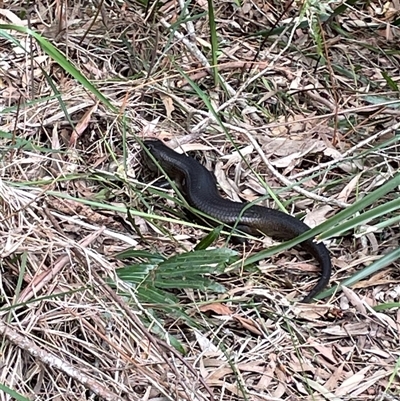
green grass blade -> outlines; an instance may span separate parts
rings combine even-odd
[[[395,261],[400,258],[400,248],[397,249],[382,257],[378,260],[373,263],[369,266],[356,273],[349,278],[342,281],[340,284],[322,292],[315,298],[321,299],[329,296],[338,291],[343,286],[350,287],[365,278],[372,275],[378,271],[383,269]]]
[[[9,35],[6,31],[14,30],[28,35],[33,37],[41,47],[45,53],[46,53],[55,61],[67,72],[73,76],[83,86],[96,96],[101,101],[109,108],[115,112],[118,112],[117,108],[111,104],[111,102],[67,59],[60,51],[45,38],[36,32],[26,27],[9,24],[0,24],[0,35],[6,38],[25,50],[25,48],[17,41]]]
[[[218,66],[218,46],[217,29],[215,20],[214,9],[212,0],[208,0],[208,15],[210,32],[211,42],[211,54],[212,58],[211,67],[213,71],[214,80],[214,84],[216,87],[219,83]]]

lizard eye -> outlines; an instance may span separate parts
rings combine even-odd
[[[157,141],[149,140],[144,140],[143,143],[146,148],[150,150],[155,150],[156,148]]]
[[[144,141],[143,144],[145,148],[152,153],[153,153],[154,149],[154,148],[153,144],[149,141]]]

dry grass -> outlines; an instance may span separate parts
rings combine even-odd
[[[330,2],[337,15],[327,20],[323,12],[296,2],[243,1],[241,7],[233,2],[213,2],[219,50],[212,49],[207,2],[152,2],[147,9],[138,2],[104,1],[99,9],[90,2],[34,2],[25,10],[17,0],[1,1],[0,72],[0,145],[2,150],[0,185],[0,234],[2,321],[1,399],[74,400],[81,399],[142,400],[399,400],[399,261],[369,271],[364,268],[399,247],[399,182],[359,211],[378,210],[379,205],[389,205],[386,214],[376,214],[372,221],[360,220],[342,232],[338,214],[375,191],[396,174],[400,166],[400,120],[399,85],[400,57],[399,0],[359,2],[340,11],[340,2]],[[148,177],[141,165],[138,138],[159,137],[203,157],[207,167],[214,170],[223,191],[231,197],[252,200],[267,193],[265,182],[274,190],[276,202],[314,226],[332,218],[319,232],[334,228],[326,237],[334,266],[333,285],[363,270],[369,277],[355,278],[353,287],[337,293],[317,305],[289,304],[309,290],[317,268],[297,258],[292,250],[261,263],[260,268],[211,276],[227,290],[221,294],[190,289],[153,293],[155,300],[115,276],[125,262],[114,255],[128,247],[170,255],[192,249],[205,232],[195,225],[179,222],[180,212],[169,195],[147,187]],[[10,23],[38,32],[67,57],[69,66],[28,33],[3,26]],[[97,89],[92,87],[73,71],[81,72]],[[217,72],[209,64],[218,58]],[[245,248],[243,259],[255,251]],[[272,34],[264,40],[259,31]]]

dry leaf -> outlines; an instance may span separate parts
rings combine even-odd
[[[163,94],[161,96],[160,94],[163,103],[165,107],[166,111],[167,117],[170,118],[172,117],[172,113],[175,109],[173,101],[171,97]]]
[[[365,377],[365,375],[371,368],[370,366],[366,366],[366,367],[362,369],[358,372],[352,375],[347,379],[336,389],[335,394],[339,396],[345,395],[349,395],[349,393],[358,387],[361,381],[363,381]]]
[[[244,329],[248,330],[254,334],[259,336],[263,334],[262,333],[258,328],[254,321],[253,321],[250,319],[244,318],[240,316],[236,315],[233,318],[241,324]]]
[[[218,315],[224,315],[229,316],[233,315],[233,313],[231,309],[224,304],[220,303],[215,303],[211,304],[207,304],[200,307],[199,308],[199,309],[202,313],[211,311]]]
[[[91,119],[92,115],[96,110],[97,112],[98,103],[90,108],[85,112],[83,116],[80,120],[76,125],[75,128],[72,133],[71,136],[69,143],[70,147],[76,147],[76,142],[77,140],[86,129],[88,126]]]
[[[353,192],[356,186],[358,185],[360,177],[361,177],[361,173],[355,175],[350,181],[341,191],[337,197],[337,200],[339,200],[343,202],[348,202],[350,196]]]
[[[304,223],[308,225],[312,228],[326,221],[326,215],[333,210],[333,207],[332,207],[328,205],[324,205],[324,206],[317,208],[312,211],[307,213],[306,217],[304,219]]]

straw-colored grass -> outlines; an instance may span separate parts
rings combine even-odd
[[[398,400],[400,396],[399,370],[400,146],[400,6],[398,1],[240,1],[164,1],[34,2],[0,1],[0,198],[1,400],[286,400]],[[263,205],[287,211],[315,228],[309,234],[327,242],[334,268],[330,288],[321,294],[319,303],[304,305],[293,302],[305,296],[318,278],[318,267],[288,243],[272,248],[269,239],[252,241],[243,247],[229,245],[223,232],[192,221],[184,212],[184,200],[176,192],[159,188],[141,160],[141,139],[155,137],[195,157],[215,173],[223,196],[251,201],[263,197]]]

